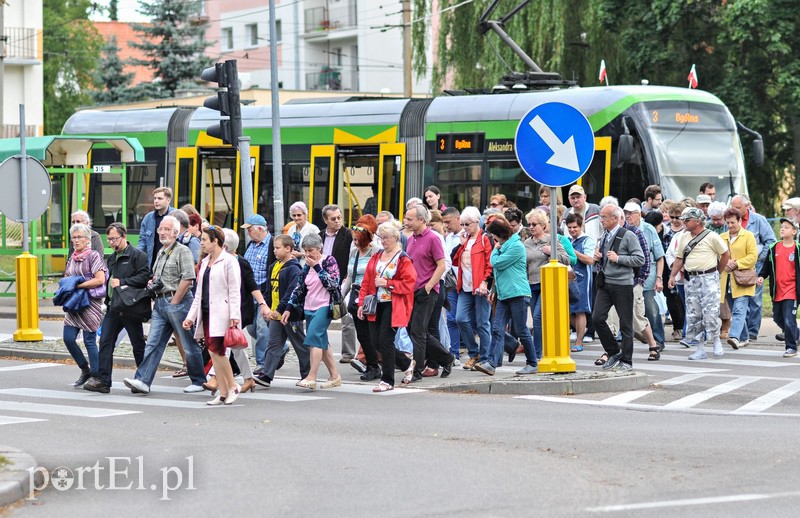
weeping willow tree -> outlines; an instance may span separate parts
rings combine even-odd
[[[416,75],[423,75],[428,68],[426,52],[429,45],[433,45],[434,53],[432,72],[433,91],[438,92],[443,88],[490,88],[503,76],[513,71],[522,72],[527,71],[522,60],[491,31],[482,36],[478,26],[480,18],[491,0],[478,0],[465,4],[460,0],[415,0],[415,18],[422,21],[413,25],[414,67]],[[580,84],[591,84],[596,80],[600,59],[605,59],[610,73],[617,60],[619,43],[603,36],[602,24],[607,12],[604,0],[539,0],[529,4],[514,16],[505,26],[505,30],[518,45],[546,72],[558,72],[564,79],[575,80]],[[489,19],[497,20],[519,4],[519,0],[504,0]],[[438,20],[438,27],[433,37],[436,41],[428,41],[432,20]]]

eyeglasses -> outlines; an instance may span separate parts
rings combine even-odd
[[[495,208],[501,206],[501,205],[502,204],[494,202],[496,203],[490,203],[490,207]]]
[[[291,214],[290,216],[293,218],[298,218],[303,216],[302,212],[297,214]]]
[[[460,223],[461,227],[468,227],[472,225],[473,223],[474,222],[469,222],[467,223]]]
[[[384,241],[390,239],[396,239],[396,237],[392,235],[389,235],[385,236],[379,236],[380,241]]]
[[[76,241],[76,240],[89,239],[88,237],[84,236],[73,236],[72,235],[71,240]]]
[[[121,236],[107,236],[108,243],[109,242],[115,242],[120,240],[121,238]]]
[[[536,222],[533,222],[528,224],[529,228],[534,228],[540,225]]]
[[[83,221],[79,220],[73,220],[70,222],[74,225],[75,224],[83,224]]]
[[[366,229],[360,226],[353,226],[352,225],[351,230],[360,232],[364,232]]]

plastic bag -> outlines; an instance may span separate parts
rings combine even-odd
[[[226,332],[224,338],[224,346],[228,348],[235,349],[240,349],[248,347],[248,342],[246,337],[241,329],[237,327],[230,327]]]

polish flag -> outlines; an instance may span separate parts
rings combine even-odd
[[[687,78],[689,83],[689,88],[693,89],[698,87],[698,78],[696,70],[695,64],[693,64],[691,69]]]
[[[607,75],[605,61],[601,60],[599,75],[599,82],[602,83],[605,79],[607,84]]]

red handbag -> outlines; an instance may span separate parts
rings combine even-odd
[[[241,329],[237,327],[230,327],[226,332],[224,338],[224,346],[228,348],[235,349],[240,349],[248,347],[248,342],[246,337]]]

